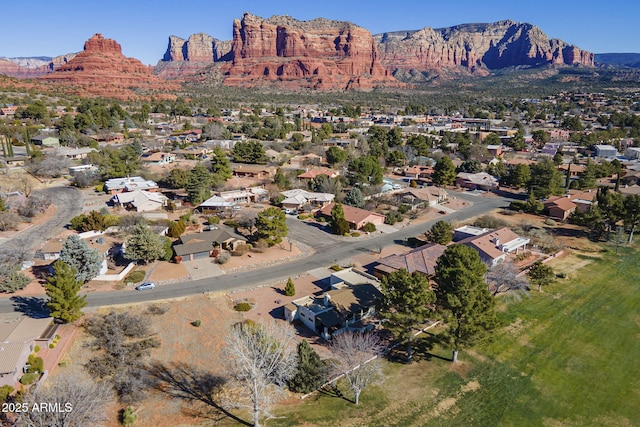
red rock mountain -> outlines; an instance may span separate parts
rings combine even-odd
[[[336,88],[360,88],[397,84],[381,69],[381,65],[397,78],[406,81],[419,80],[431,71],[481,75],[489,74],[491,70],[518,66],[533,67],[546,65],[565,66],[594,66],[594,55],[557,39],[551,39],[537,26],[507,20],[488,24],[465,24],[447,28],[433,29],[428,27],[415,31],[393,32],[375,35],[373,44],[368,31],[351,23],[318,19],[311,21],[298,21],[287,16],[264,19],[246,13],[242,19],[234,21],[232,42],[222,42],[204,34],[196,34],[185,40],[171,36],[166,54],[154,71],[164,77],[215,75],[229,85],[253,86],[273,82],[287,87]]]
[[[64,64],[75,57],[76,53],[72,53],[52,58],[0,58],[0,73],[11,77],[22,78],[32,78],[44,75],[52,72],[57,67]]]
[[[141,90],[149,92],[160,92],[178,89],[177,84],[170,84],[152,74],[151,69],[143,64],[137,59],[127,58],[122,54],[121,47],[115,40],[105,38],[100,34],[96,34],[84,43],[84,50],[66,63],[56,68],[53,73],[40,77],[43,81],[68,85],[76,87],[75,93],[82,96],[105,96],[123,99],[136,97],[134,90]]]
[[[570,66],[579,65],[592,67],[594,63],[594,55],[557,39],[551,39],[539,28],[530,24],[506,20],[488,24],[465,24],[447,28],[437,29],[426,27],[417,31],[392,32],[375,35],[382,63],[397,76],[407,72],[449,69],[461,69],[471,72],[486,73],[490,70],[516,66],[566,65]]]
[[[221,74],[224,85],[249,87],[273,85],[286,89],[308,88],[326,90],[365,89],[384,86],[398,87],[404,86],[391,76],[379,61],[376,46],[370,31],[348,22],[317,19],[310,21],[299,21],[287,16],[276,16],[266,19],[245,13],[241,20],[235,19],[233,25],[233,39],[230,45],[201,34],[191,36],[187,42],[177,38],[171,38],[164,62],[177,61],[200,62],[199,66],[187,68],[191,73],[204,67],[213,62],[219,64],[219,69],[209,67],[208,72]],[[161,75],[168,76],[177,69],[160,63],[155,70]]]

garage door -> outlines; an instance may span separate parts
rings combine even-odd
[[[194,260],[201,259],[205,259],[209,257],[209,252],[200,252],[202,253],[197,253],[193,254],[193,258]]]

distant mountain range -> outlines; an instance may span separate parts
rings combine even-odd
[[[640,68],[640,53],[603,53],[599,54],[595,54],[594,60],[596,64],[604,64],[611,65],[628,67],[633,68]]]
[[[246,87],[275,86],[284,89],[318,89],[325,90],[368,89],[376,87],[400,87],[434,78],[485,76],[496,70],[543,67],[592,67],[597,63],[637,67],[640,62],[640,54],[593,54],[561,40],[550,38],[535,25],[507,20],[491,23],[465,24],[445,28],[398,31],[373,35],[366,29],[346,21],[337,21],[320,18],[309,21],[300,21],[288,16],[274,16],[267,19],[245,13],[241,19],[233,20],[233,40],[221,41],[203,33],[194,34],[187,39],[170,36],[166,52],[153,71],[159,77],[170,80],[204,82]],[[73,76],[83,70],[87,55],[68,54],[52,58],[47,57],[25,58],[0,58],[0,74],[27,78],[48,75],[47,81],[71,81],[82,85],[82,78]],[[128,65],[116,61],[106,62],[101,66],[123,71],[131,65],[128,57]],[[113,73],[103,72],[105,77]]]

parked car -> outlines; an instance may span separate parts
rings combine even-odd
[[[153,282],[145,282],[135,287],[136,290],[140,291],[144,290],[153,289],[155,288],[155,283]]]

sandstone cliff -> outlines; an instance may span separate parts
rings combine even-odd
[[[135,58],[127,58],[122,54],[120,45],[114,40],[105,38],[100,34],[96,34],[85,42],[83,51],[67,62],[55,68],[53,72],[39,78],[43,81],[75,86],[77,94],[87,96],[105,96],[125,99],[136,96],[132,89],[140,89],[148,91],[162,91],[178,89],[177,85],[171,85],[151,73],[151,69]]]
[[[556,39],[551,39],[539,28],[530,24],[506,20],[488,24],[465,24],[447,28],[437,29],[426,27],[417,31],[392,32],[375,35],[381,62],[395,74],[404,71],[423,71],[461,68],[469,72],[487,73],[487,70],[499,69],[514,66],[571,65],[593,66],[593,54]]]
[[[169,37],[169,44],[163,59],[156,67],[155,73],[166,78],[176,78],[180,77],[203,78],[203,74],[222,74],[225,85],[252,87],[262,85],[275,85],[286,89],[309,88],[328,90],[339,90],[351,88],[366,89],[381,86],[403,86],[388,73],[379,61],[375,42],[369,31],[348,22],[317,19],[310,21],[299,21],[287,16],[276,16],[266,19],[245,13],[241,20],[235,19],[233,25],[233,37],[231,41],[222,42],[205,34],[194,34],[186,40],[173,36]],[[210,67],[211,63],[218,63],[219,67]]]
[[[40,57],[28,58],[0,58],[0,73],[11,77],[22,78],[32,78],[44,75],[52,72],[57,67],[67,62],[75,57],[76,53],[72,53],[51,58],[44,58]]]

